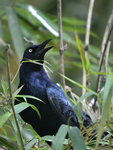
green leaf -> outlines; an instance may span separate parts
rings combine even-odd
[[[35,106],[30,104],[26,102],[21,102],[23,103],[20,103],[14,106],[16,114],[17,113],[19,113],[29,107],[30,107],[36,111],[40,118],[41,120],[41,116],[38,110]],[[12,113],[12,108],[11,111]]]
[[[24,85],[21,86],[21,87],[16,90],[13,94],[13,97],[17,97],[15,96],[20,92]]]
[[[58,37],[58,28],[45,14],[36,8],[30,5],[25,5],[21,4],[23,5],[19,4],[20,7],[25,9],[26,10],[35,18],[47,29],[54,35]]]
[[[16,113],[19,113],[27,108],[31,106],[31,104],[29,104],[26,102],[22,102],[14,106],[14,108]],[[12,112],[12,108],[10,111]]]
[[[113,89],[113,82],[112,84],[110,76],[108,76],[106,82],[103,94],[103,100],[102,107],[102,111],[106,110],[105,106],[106,107],[107,107],[108,109],[110,104],[112,95]],[[108,107],[106,106],[107,104],[108,106]]]
[[[78,26],[82,25],[86,25],[86,21],[78,20],[74,18],[68,18],[64,17],[63,16],[62,21],[65,25],[66,23],[70,25],[78,25]]]
[[[90,62],[87,56],[86,61],[86,66],[88,73],[90,70]]]
[[[81,102],[88,97],[92,95],[95,95],[95,92],[91,91],[88,92],[83,95],[78,99],[77,100],[76,104],[77,102],[77,104]]]
[[[49,17],[38,9],[32,6],[33,5],[21,4],[16,5],[24,9],[25,10],[27,10],[30,14],[31,15],[32,15],[31,21],[33,17],[33,21],[34,19],[34,18],[40,22],[49,32],[52,32],[50,33],[57,37],[59,36],[58,31],[58,25],[53,22]],[[76,47],[76,42],[65,32],[63,30],[63,39],[67,42],[75,45]],[[28,21],[29,23],[29,18]],[[28,19],[28,16],[27,17]]]
[[[111,81],[111,77],[109,76],[108,75],[105,85],[103,98],[102,111],[102,115],[98,130],[98,134],[97,138],[96,149],[97,147],[102,134],[105,123],[108,115],[111,102],[111,100],[113,96],[112,92],[113,94],[113,83]]]
[[[50,148],[38,148],[38,150],[53,150]]]
[[[82,135],[80,133],[79,129],[76,127],[71,127],[70,125],[68,132],[69,130],[69,136],[72,142],[72,143],[74,150],[86,150],[86,148]]]
[[[86,64],[86,60],[84,50],[82,47],[81,41],[80,40],[76,32],[75,35],[78,47],[81,57],[82,61],[86,74],[88,73],[87,70]]]
[[[1,82],[3,90],[3,91],[6,97],[8,95],[8,91],[7,87],[3,78],[2,78]]]
[[[25,98],[29,98],[40,101],[44,103],[43,101],[38,98],[34,96],[28,95],[15,95],[16,98],[20,97]]]
[[[36,111],[40,119],[41,119],[41,117],[40,113],[35,105],[30,105],[30,107]]]
[[[8,148],[9,150],[10,148],[15,150],[19,150],[17,143],[8,137],[3,135],[0,135],[0,145],[2,145]]]
[[[6,130],[2,127],[1,126],[2,131],[5,136],[7,136],[7,134]]]
[[[79,123],[82,123],[82,115],[81,108],[81,104],[79,102],[77,105],[78,113]]]
[[[90,89],[87,88],[73,80],[59,73],[59,74],[72,83],[76,84],[78,86],[87,90],[88,91],[92,91],[96,96],[100,96],[98,94]]]
[[[68,130],[68,126],[66,125],[61,125],[56,135],[52,146],[52,150],[63,150],[63,143]]]
[[[1,116],[0,117],[0,129],[2,126],[8,119],[12,114],[12,113],[7,112],[5,113]]]
[[[22,61],[22,63],[28,62],[33,63],[39,65],[43,65],[39,62],[37,62],[41,60],[25,60],[27,61]],[[43,64],[44,67],[48,69],[48,70],[52,72],[52,71],[47,65]],[[45,61],[43,62],[48,64],[48,62]]]
[[[42,139],[41,140],[47,141],[51,141],[52,142],[53,141],[55,137],[53,136],[44,136],[40,138]]]
[[[13,42],[17,55],[19,58],[21,60],[24,49],[24,47],[21,33],[19,24],[18,19],[14,10],[12,7],[6,7],[6,11],[8,22],[9,27]]]
[[[22,150],[22,147],[19,134],[15,120],[14,120],[12,116],[11,121],[14,131],[15,135],[17,144],[18,144],[19,150]],[[22,125],[20,121],[18,121],[19,125],[20,131],[23,132],[22,127]],[[17,117],[18,119],[18,114]]]
[[[67,31],[74,33],[76,29],[76,32],[81,34],[85,34],[86,30],[85,28],[78,26],[78,27],[74,25],[68,24],[63,24],[63,28],[62,26],[63,30],[64,31],[68,32]]]
[[[100,72],[91,72],[87,74],[90,75],[99,74],[102,75],[113,75],[112,73]]]
[[[28,29],[31,29],[31,32],[33,30],[33,26],[37,27],[38,30],[39,25],[41,27],[42,26],[40,22],[34,17],[33,16],[27,9],[26,5],[24,4],[21,5],[20,3],[16,5],[18,6],[13,8],[15,9],[15,10],[19,17],[20,15],[20,17],[24,19],[20,19],[20,22],[25,25],[23,26],[27,26],[26,25],[30,27]],[[29,25],[30,22],[30,26]]]
[[[26,150],[32,149],[31,148],[37,141],[37,139],[33,138],[35,139],[33,139],[29,142],[28,143],[25,147]]]

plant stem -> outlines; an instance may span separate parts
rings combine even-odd
[[[13,100],[11,88],[11,84],[10,73],[9,58],[8,54],[8,50],[10,46],[11,45],[5,45],[4,47],[6,54],[6,62],[7,66],[8,78],[9,92],[10,94],[11,106],[13,113],[17,128],[19,135],[22,148],[22,150],[25,150],[23,141],[21,133],[19,126],[17,117],[15,112]]]
[[[101,57],[100,58],[98,72],[101,72],[103,62],[106,51],[106,50],[110,36],[113,29],[113,22],[112,24],[113,18],[113,9],[112,12],[109,18],[105,31],[102,43],[101,53]],[[101,76],[99,73],[97,79],[96,92],[98,92],[100,88]],[[97,99],[96,97],[94,104],[94,110],[96,110],[96,103]]]
[[[87,23],[86,28],[85,43],[85,49],[84,47],[85,53],[85,57],[87,60],[89,47],[90,33],[91,23],[93,8],[94,4],[94,0],[90,0],[89,11],[88,10]],[[89,87],[90,82],[89,78],[87,78],[86,72],[84,68],[83,69],[83,79],[82,83],[84,87],[87,87],[88,86]],[[82,94],[83,96],[86,92],[86,89],[83,88],[82,90]],[[84,99],[84,100],[85,105],[87,100],[85,99]],[[88,85],[87,86],[87,81],[88,81]],[[84,110],[84,107],[83,108]]]
[[[108,66],[107,68],[108,64],[108,58],[110,49],[111,43],[109,40],[108,45],[106,50],[105,63],[105,71],[107,74],[107,71],[108,69],[107,70]],[[106,76],[107,76],[107,75],[106,74]]]
[[[101,53],[101,57],[99,63],[99,67],[98,71],[100,72],[102,68],[103,60],[105,55],[107,44],[108,46],[109,37],[110,37],[113,26],[112,24],[112,28],[111,25],[113,20],[113,10],[109,18],[106,28],[103,39],[102,44]],[[96,88],[96,92],[98,92],[100,88],[100,75],[98,75],[98,79]],[[111,30],[110,28],[111,27]]]
[[[60,60],[60,71],[63,76],[64,74],[65,76],[64,69],[64,54],[63,56],[64,50],[63,44],[62,33],[62,19],[61,4],[61,0],[57,0],[57,7],[58,19],[59,33],[59,46]],[[65,78],[62,76],[61,77],[61,84],[65,91]]]

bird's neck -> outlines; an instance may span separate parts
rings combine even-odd
[[[36,77],[43,75],[45,79],[46,77],[48,80],[48,77],[43,67],[43,65],[39,65],[31,63],[27,64],[29,63],[24,63],[21,65],[20,72],[20,79],[21,81],[25,81],[25,80],[30,78],[32,76],[33,78],[33,75],[38,76]]]

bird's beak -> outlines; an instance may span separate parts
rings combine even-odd
[[[44,54],[53,47],[55,46],[51,46],[46,48],[45,47],[49,41],[53,40],[51,39],[49,39],[43,42],[43,43],[39,45],[36,51],[37,54]]]

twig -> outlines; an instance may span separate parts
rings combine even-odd
[[[9,92],[10,94],[11,106],[13,113],[16,124],[20,139],[22,148],[22,150],[25,150],[23,141],[21,133],[19,126],[17,117],[15,112],[13,100],[11,88],[11,84],[10,73],[9,60],[8,54],[8,50],[10,47],[10,45],[5,45],[4,47],[6,54],[6,60],[7,66],[8,78]]]
[[[111,25],[113,20],[113,10],[109,18],[106,28],[103,39],[102,44],[101,53],[101,57],[99,63],[99,67],[98,71],[100,72],[102,68],[102,65],[105,53],[106,49],[109,39],[110,36],[112,31],[113,26],[112,24],[112,28]],[[100,87],[100,75],[98,75],[98,79],[96,89],[96,91],[97,93]],[[111,30],[110,28],[111,27]]]
[[[26,42],[31,44],[34,45],[34,42],[29,40],[25,37],[24,38],[24,39]]]
[[[101,59],[100,57],[98,72],[101,72],[103,62],[106,50],[110,36],[113,29],[113,23],[112,25],[113,17],[113,9],[112,12],[109,18],[105,31],[102,43],[101,54]],[[97,79],[96,92],[98,92],[100,88],[101,76],[99,73]],[[96,109],[96,103],[97,99],[95,99],[94,108],[95,111]]]
[[[102,41],[101,52],[104,52],[105,45],[107,38],[108,37],[110,28],[112,24],[113,18],[113,9],[111,13],[111,14],[108,20],[108,21],[104,34],[103,40]]]
[[[58,19],[59,33],[59,46],[60,60],[60,71],[63,76],[64,74],[65,76],[64,69],[64,54],[63,56],[64,50],[63,44],[62,33],[62,19],[61,15],[62,17],[61,8],[61,0],[57,0],[57,7]],[[62,76],[61,77],[61,84],[65,91],[65,78]]]
[[[88,10],[87,23],[86,28],[85,43],[85,49],[84,47],[85,53],[85,58],[89,57],[88,56],[89,45],[90,35],[90,31],[91,23],[93,8],[94,4],[94,0],[90,0],[89,11]],[[88,86],[90,81],[89,82],[89,78],[88,80],[87,77],[84,67],[83,69],[83,81],[82,82],[84,83],[82,83],[84,87],[87,87],[87,79],[88,81]],[[86,92],[86,89],[83,88],[82,90],[82,94],[83,96]],[[86,99],[84,99],[84,103],[86,104]]]

